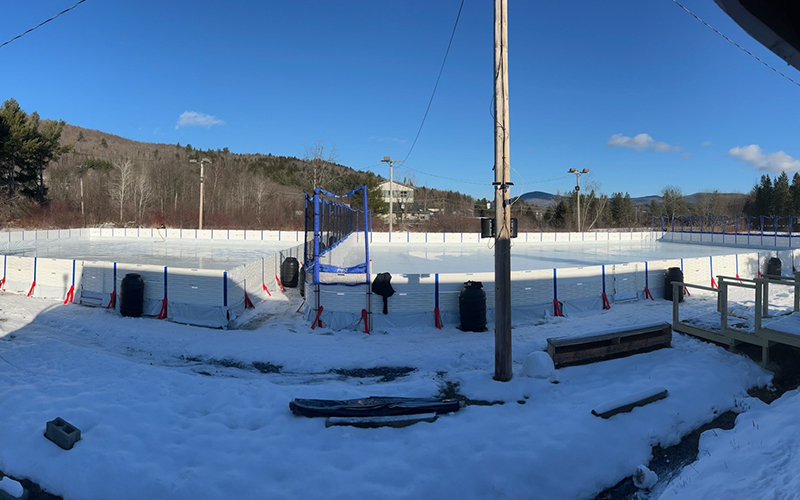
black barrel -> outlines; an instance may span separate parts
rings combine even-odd
[[[486,295],[481,282],[468,281],[464,285],[460,293],[459,300],[460,321],[461,321],[460,329],[463,331],[482,332],[486,331]]]
[[[298,286],[299,262],[295,257],[287,257],[281,265],[281,281],[284,287],[294,288]]]
[[[767,263],[767,267],[766,274],[772,276],[780,276],[782,272],[782,264],[781,260],[777,257],[771,257]]]
[[[299,283],[300,293],[302,297],[305,297],[305,279],[306,281],[305,274],[305,270],[303,266],[301,266],[299,272]]]
[[[139,317],[143,314],[144,281],[140,274],[131,273],[125,275],[121,282],[120,297],[120,312],[122,316],[129,317]]]
[[[665,283],[664,298],[669,301],[673,301],[673,289],[672,282],[683,282],[684,278],[682,270],[678,267],[670,267],[665,274]],[[684,291],[683,287],[680,287],[678,301],[682,302],[684,298]]]

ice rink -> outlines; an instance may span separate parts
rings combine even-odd
[[[202,269],[227,269],[258,260],[265,256],[297,245],[296,241],[261,241],[178,239],[123,238],[104,237],[100,238],[71,238],[47,240],[43,239],[14,243],[9,250],[7,245],[1,250],[3,254],[29,257],[70,259],[92,261],[106,261]]]
[[[511,270],[531,270],[602,265],[670,259],[729,255],[737,252],[736,248],[698,244],[688,244],[654,241],[600,241],[602,242],[524,243],[512,243]],[[373,273],[385,272],[414,274],[470,272],[491,272],[494,268],[494,248],[489,244],[461,244],[374,243],[369,247]]]

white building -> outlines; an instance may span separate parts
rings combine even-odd
[[[390,185],[393,190],[394,204],[410,204],[414,202],[414,188],[395,182],[391,183],[388,181],[379,185],[379,187],[382,192],[383,201],[388,204],[390,201]],[[400,208],[396,206],[395,209]]]

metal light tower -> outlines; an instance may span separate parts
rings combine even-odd
[[[580,174],[587,174],[591,171],[587,168],[585,168],[580,171],[574,168],[570,168],[567,173],[574,173],[576,176],[576,185],[575,189],[577,201],[577,232],[582,232],[581,216],[580,203]]]
[[[389,156],[385,156],[381,162],[389,163],[390,175],[390,182],[389,209],[389,232],[391,236],[393,229],[393,191],[393,163],[403,163],[404,160],[392,160]]]
[[[200,187],[199,210],[199,220],[198,229],[202,230],[203,228],[204,197],[204,168],[205,164],[209,164],[213,163],[207,158],[202,158],[199,162],[195,159],[190,159],[189,162],[192,163],[200,163]]]

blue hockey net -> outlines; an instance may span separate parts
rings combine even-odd
[[[369,284],[369,247],[370,217],[367,208],[367,195],[366,186],[361,186],[344,195],[337,195],[318,188],[311,194],[306,194],[305,213],[305,242],[304,259],[306,275],[306,283],[312,285],[358,285]]]

